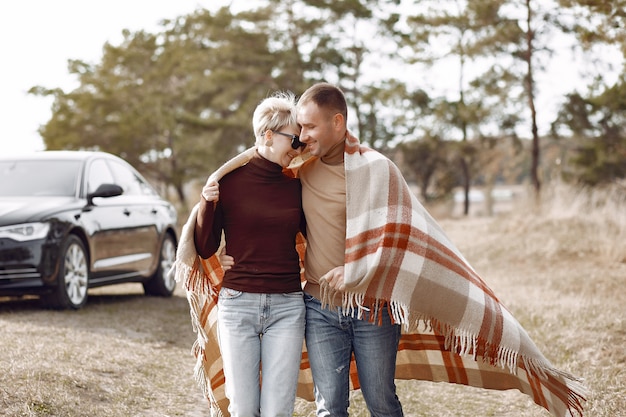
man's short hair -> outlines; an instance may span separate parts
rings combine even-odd
[[[321,82],[313,85],[306,90],[298,100],[298,105],[302,105],[308,102],[312,102],[322,109],[327,109],[334,113],[339,113],[343,115],[344,118],[347,122],[347,103],[344,95],[341,89],[329,83]]]

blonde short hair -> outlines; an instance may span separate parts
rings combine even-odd
[[[257,144],[262,140],[264,133],[268,130],[278,130],[283,127],[297,124],[296,119],[296,101],[295,96],[292,92],[287,91],[283,92],[277,92],[261,101],[256,108],[253,114],[253,118],[252,122]]]

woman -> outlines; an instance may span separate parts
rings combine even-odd
[[[226,269],[218,299],[218,335],[224,370],[226,395],[229,400],[229,413],[233,416],[292,416],[305,327],[305,310],[300,281],[300,262],[296,247],[296,235],[305,228],[301,199],[300,181],[286,175],[282,172],[306,145],[299,143],[299,128],[296,123],[295,98],[291,93],[279,93],[262,101],[255,110],[253,117],[253,127],[256,139],[256,151],[246,164],[225,175],[218,183],[210,179],[203,189],[195,227],[194,240],[197,253],[203,258],[208,258],[215,254],[220,246],[223,231],[228,254],[237,262]]]

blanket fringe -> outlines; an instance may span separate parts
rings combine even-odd
[[[190,291],[187,291],[187,297],[190,308],[190,313],[193,331],[197,334],[198,341],[204,343],[208,342],[209,339],[203,326],[200,319],[202,308],[201,306],[204,305],[204,301],[201,296]]]
[[[196,356],[197,360],[194,369],[194,378],[201,390],[201,391],[209,402],[210,414],[211,417],[223,417],[223,415],[214,396],[205,373],[205,368],[203,362],[203,355],[201,354]]]
[[[196,358],[196,362],[193,372],[193,377],[205,397],[209,401],[210,416],[219,417],[224,417],[213,394],[210,382],[206,375],[206,370],[204,364],[204,347],[208,343],[209,338],[201,322],[201,316],[203,307],[206,303],[209,297],[214,296],[214,290],[201,264],[200,258],[196,257],[191,267],[188,262],[177,262],[175,266],[176,270],[175,278],[177,282],[183,281],[183,285],[186,291],[186,296],[188,301],[192,328],[193,332],[197,334],[196,339],[193,344],[191,350],[192,355]]]
[[[486,343],[481,344],[478,336],[467,330],[456,328],[420,313],[411,313],[407,306],[397,301],[374,300],[368,299],[362,294],[348,293],[343,293],[342,300],[342,309],[344,315],[362,319],[366,316],[368,320],[374,322],[379,319],[381,309],[386,304],[393,322],[402,325],[407,332],[417,332],[422,326],[425,331],[438,333],[443,336],[445,349],[463,356],[471,356],[474,361],[481,359],[493,366],[498,366],[515,375],[520,367],[518,362],[522,360],[522,367],[530,374],[542,380],[550,379],[548,375],[562,379],[568,390],[567,397],[568,414],[583,417],[584,403],[588,394],[582,380],[566,372],[557,369],[551,363],[528,357],[509,347],[490,345]],[[321,282],[322,305],[330,305],[336,293],[325,284]]]
[[[384,304],[387,304],[393,323],[402,324],[406,332],[412,332],[419,331],[420,327],[427,331],[434,331],[443,336],[445,349],[456,353],[462,356],[470,356],[476,361],[483,348],[482,360],[507,370],[514,375],[519,367],[518,361],[522,359],[524,368],[543,379],[547,378],[547,374],[561,377],[574,384],[577,392],[585,392],[581,380],[566,372],[557,369],[550,363],[521,355],[518,351],[504,346],[495,346],[485,343],[481,344],[477,335],[467,330],[454,327],[422,314],[411,313],[408,306],[396,301],[389,302],[381,299],[367,299],[363,294],[344,292],[342,296],[342,310],[344,315],[362,319],[366,316],[369,321],[374,322],[379,319],[379,313]],[[337,293],[322,281],[321,286],[322,305],[325,307],[332,304],[331,302]],[[575,402],[584,399],[583,395],[576,395]]]

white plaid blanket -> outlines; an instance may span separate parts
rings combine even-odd
[[[496,390],[518,389],[556,416],[582,415],[586,392],[580,380],[555,368],[538,349],[527,333],[469,264],[409,189],[397,167],[382,154],[360,145],[354,137],[348,137],[345,150],[345,163],[347,190],[347,231],[345,261],[346,291],[343,295],[343,304],[349,314],[360,315],[363,305],[375,306],[387,301],[394,320],[403,325],[403,334],[398,348],[396,378],[448,382]],[[224,394],[224,378],[216,331],[217,296],[223,273],[216,256],[202,261],[195,252],[193,237],[197,207],[183,229],[175,266],[177,280],[184,282],[190,307],[193,329],[199,334],[192,350],[197,360],[195,376],[208,400],[213,415],[226,416],[228,401]],[[297,396],[313,401],[313,385],[306,350],[304,346]],[[218,180],[226,173],[246,163],[254,151],[249,149],[224,165],[211,177]],[[359,388],[354,362],[351,367],[351,389]],[[322,285],[324,298],[333,294]]]

